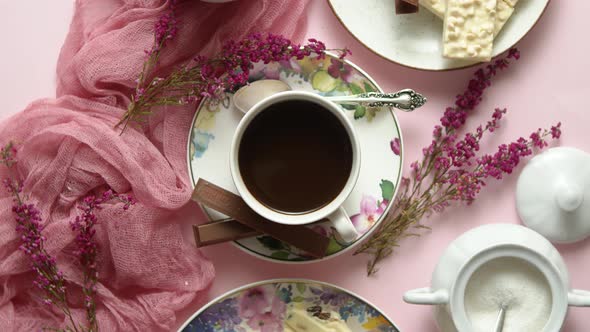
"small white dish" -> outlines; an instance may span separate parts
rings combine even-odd
[[[439,327],[445,332],[458,331],[472,331],[473,329],[467,314],[465,304],[465,291],[472,275],[486,263],[498,258],[516,258],[528,263],[544,275],[551,291],[552,299],[552,308],[546,324],[541,332],[552,332],[559,331],[566,317],[569,306],[590,307],[590,292],[570,288],[569,274],[565,263],[556,248],[544,237],[528,228],[519,225],[509,224],[490,224],[475,228],[465,233],[452,242],[443,253],[433,273],[430,287],[408,291],[404,296],[405,301],[412,304],[435,305],[434,313]]]
[[[516,202],[517,210],[522,221],[526,226],[534,230],[553,242],[560,243],[570,243],[582,240],[590,236],[590,154],[575,148],[567,147],[556,147],[548,150],[532,159],[523,170],[518,179],[516,191]]]
[[[477,64],[477,62],[447,59],[442,56],[442,20],[422,6],[417,14],[395,15],[395,1],[371,0],[328,0],[333,11],[343,25],[358,41],[375,53],[390,61],[416,69],[437,71],[464,68]],[[517,5],[512,16],[495,39],[494,43],[493,56],[497,56],[512,47],[532,29],[544,12],[550,0],[520,0]]]

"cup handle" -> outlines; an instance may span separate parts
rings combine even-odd
[[[343,240],[347,243],[352,242],[358,238],[358,234],[348,215],[342,207],[340,207],[328,217],[332,225],[340,235]]]
[[[572,289],[568,294],[568,303],[570,306],[579,307],[590,307],[590,291],[580,290],[576,289]]]
[[[428,287],[426,288],[422,288],[411,290],[405,293],[403,297],[404,301],[411,304],[428,305],[434,305],[447,304],[449,301],[449,296],[448,291],[443,289],[435,291]]]

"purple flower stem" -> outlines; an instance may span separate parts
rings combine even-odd
[[[12,177],[4,180],[4,184],[13,197],[14,202],[13,211],[17,224],[16,229],[21,235],[22,245],[18,248],[25,253],[32,261],[31,266],[38,276],[33,283],[44,292],[44,297],[43,302],[48,305],[53,304],[60,309],[71,323],[71,327],[65,328],[77,332],[81,331],[73,319],[71,312],[67,304],[67,294],[64,276],[57,267],[55,258],[49,255],[44,247],[46,239],[42,234],[43,227],[41,224],[40,212],[35,205],[26,203],[21,195],[23,186],[21,182],[15,180]],[[1,163],[10,168],[14,165],[6,163],[6,158],[2,158]]]
[[[96,232],[94,228],[98,221],[95,211],[101,209],[103,204],[112,200],[117,200],[123,203],[123,209],[126,210],[136,202],[132,196],[114,193],[112,190],[108,190],[103,193],[101,197],[97,197],[90,195],[84,198],[81,204],[78,208],[82,211],[81,215],[76,217],[71,223],[71,229],[77,233],[75,240],[77,247],[76,254],[83,269],[84,277],[83,291],[84,295],[84,305],[86,312],[86,316],[90,331],[98,331],[98,325],[96,319],[96,305],[95,301],[96,291],[96,285],[98,278],[97,264],[96,260],[98,248],[97,244],[94,238]]]
[[[387,215],[379,230],[354,253],[367,253],[373,255],[368,265],[368,274],[376,273],[376,265],[383,259],[392,254],[400,239],[407,236],[418,235],[415,230],[428,227],[421,224],[421,219],[435,212],[441,212],[453,202],[459,201],[470,204],[474,201],[490,178],[500,180],[507,174],[511,174],[519,164],[522,159],[533,154],[535,149],[542,149],[548,146],[548,139],[558,139],[561,135],[561,122],[554,126],[549,130],[538,129],[529,135],[528,140],[522,137],[509,144],[501,144],[495,154],[483,154],[478,156],[480,148],[480,142],[486,133],[492,133],[500,127],[500,122],[506,112],[506,109],[496,109],[487,123],[478,127],[474,132],[469,132],[460,139],[457,132],[464,126],[468,117],[479,104],[485,91],[491,84],[491,80],[500,71],[508,67],[511,59],[518,60],[521,54],[515,49],[511,49],[506,57],[496,60],[487,66],[476,71],[465,92],[457,96],[454,105],[446,108],[440,122],[433,131],[431,144],[423,149],[423,158],[410,164],[411,173],[410,177],[402,179],[400,186],[402,187],[393,208]]]

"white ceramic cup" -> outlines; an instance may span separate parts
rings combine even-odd
[[[275,94],[262,100],[253,106],[243,117],[238,125],[232,141],[230,152],[230,168],[234,184],[242,198],[251,209],[268,220],[287,225],[303,225],[312,223],[324,218],[328,219],[344,241],[351,242],[358,238],[358,234],[348,215],[342,207],[342,205],[353,189],[359,176],[361,159],[360,144],[351,121],[344,113],[340,106],[316,94],[302,91],[288,91]],[[341,123],[348,134],[352,148],[352,165],[349,177],[343,189],[331,202],[319,209],[299,214],[287,214],[272,209],[259,202],[246,186],[240,172],[238,155],[240,143],[245,131],[255,117],[269,108],[273,104],[291,100],[302,100],[314,103],[322,107],[327,112],[331,112]]]

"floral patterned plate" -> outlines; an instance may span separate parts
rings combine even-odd
[[[400,180],[402,161],[402,139],[396,116],[389,108],[366,108],[361,106],[345,105],[342,110],[353,120],[361,145],[362,156],[360,174],[355,188],[343,205],[361,235],[357,241],[346,245],[328,224],[315,224],[311,227],[317,231],[326,234],[331,239],[326,259],[351,249],[376,229],[385,214],[389,209]],[[193,184],[201,177],[237,194],[229,168],[229,153],[232,137],[242,115],[233,105],[231,92],[226,99],[220,102],[205,100],[199,106],[194,118],[187,149],[189,173]],[[323,59],[308,57],[302,60],[266,64],[257,64],[251,72],[250,82],[265,78],[282,80],[291,86],[292,90],[304,90],[326,96],[347,95],[373,91],[382,91],[372,79],[358,67],[348,61],[341,61],[335,56],[330,55]],[[238,247],[261,258],[290,263],[308,262],[317,260],[294,248],[269,236],[264,235],[236,241]],[[211,220],[226,218],[226,216],[205,207],[204,210]]]
[[[193,315],[178,331],[185,332],[248,332],[252,331],[269,332],[285,332],[285,320],[293,316],[293,308],[298,308],[322,320],[339,319],[353,332],[399,332],[398,328],[379,310],[360,297],[334,285],[316,281],[306,280],[279,279],[259,282],[241,287],[225,294],[210,302]]]

